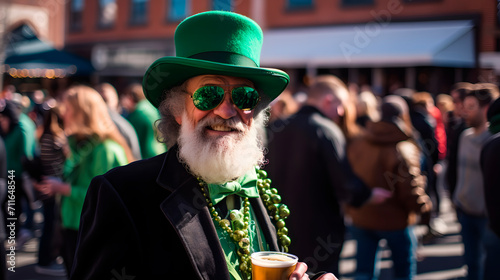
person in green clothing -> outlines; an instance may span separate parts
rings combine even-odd
[[[21,202],[24,199],[29,202],[33,201],[29,199],[30,191],[26,185],[23,163],[24,161],[33,159],[35,148],[35,132],[34,125],[30,125],[30,119],[28,118],[27,122],[21,119],[22,114],[17,104],[10,100],[1,100],[0,109],[0,134],[5,142],[7,161],[7,169],[14,172],[15,178],[15,204],[13,207],[17,210],[7,217],[19,218],[22,209]],[[20,238],[20,224],[16,221],[16,237]]]
[[[121,104],[128,113],[127,118],[134,128],[138,136],[142,159],[153,157],[166,151],[166,146],[157,140],[157,130],[155,126],[155,121],[160,119],[158,109],[153,106],[146,98],[142,89],[142,85],[136,83],[129,85],[122,95],[120,99]]]
[[[36,199],[35,194],[29,173],[26,166],[27,161],[33,159],[38,153],[37,142],[38,144],[37,129],[35,122],[24,112],[25,107],[19,102],[15,100],[15,104],[19,113],[19,124],[26,137],[25,136],[26,143],[25,143],[30,155],[22,158],[23,170],[22,181],[23,179],[23,194],[29,208],[24,208],[25,212],[26,218],[20,230],[20,245],[22,245],[34,236],[34,211],[36,207],[35,204]],[[18,92],[15,94],[21,96]]]
[[[63,243],[62,254],[68,274],[71,268],[77,243],[77,237],[80,221],[80,217],[87,189],[93,177],[102,174],[115,167],[126,164],[134,160],[132,153],[125,140],[116,127],[109,116],[106,105],[100,95],[92,88],[85,86],[75,86],[68,89],[64,95],[61,109],[65,132],[68,136],[68,142],[70,149],[70,154],[64,165],[64,181],[53,177],[44,177],[40,183],[36,183],[35,187],[45,195],[62,195],[61,208],[61,215],[63,231]]]

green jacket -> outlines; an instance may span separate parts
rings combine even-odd
[[[127,118],[132,125],[136,131],[138,138],[141,151],[141,155],[143,159],[152,157],[162,153],[166,151],[166,146],[162,143],[158,142],[156,138],[156,129],[154,125],[156,120],[161,119],[158,111],[148,100],[144,99],[137,103],[136,109],[127,116]]]
[[[71,156],[66,160],[65,164],[64,177],[65,181],[71,185],[71,192],[70,196],[63,196],[61,204],[61,215],[63,228],[78,230],[80,222],[80,218],[86,193],[91,181],[94,177],[105,173],[112,168],[123,165],[128,163],[124,149],[119,144],[114,141],[109,139],[102,142],[94,138],[77,143],[74,138],[68,139],[71,152]]]
[[[4,136],[4,140],[7,153],[7,166],[8,170],[15,170],[16,177],[20,178],[24,170],[21,160],[24,156],[25,157],[30,160],[33,159],[34,154],[36,149],[35,136],[35,126],[31,119],[24,114],[25,118],[20,116],[19,124],[13,127],[11,131],[6,135]]]

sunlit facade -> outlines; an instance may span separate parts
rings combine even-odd
[[[41,39],[51,42],[54,46],[85,58],[92,63],[95,70],[88,78],[91,83],[106,81],[111,82],[120,88],[132,81],[140,81],[147,67],[156,59],[162,56],[175,54],[173,35],[177,24],[187,16],[207,10],[227,10],[247,15],[257,21],[264,29],[264,44],[261,65],[285,69],[292,76],[291,91],[299,91],[308,81],[309,77],[325,73],[335,74],[346,82],[360,86],[369,85],[379,94],[386,94],[396,87],[409,87],[438,94],[447,91],[452,84],[459,81],[495,81],[500,74],[499,22],[497,2],[489,0],[472,1],[458,0],[280,0],[273,1],[257,0],[95,0],[37,1],[36,5],[26,0],[9,0],[6,5],[11,12],[5,26],[4,30],[11,30],[21,23],[29,23]],[[56,77],[72,77],[70,69],[48,71],[33,69],[20,69],[2,65],[0,70],[15,78],[37,75]],[[405,36],[397,35],[403,27]],[[425,32],[426,28],[431,28],[433,32]]]
[[[179,21],[189,15],[208,10],[229,10],[244,14],[254,19],[263,27],[265,36],[261,63],[266,66],[284,68],[292,77],[291,86],[297,91],[306,83],[309,77],[324,73],[336,74],[346,82],[361,85],[371,85],[380,94],[389,93],[392,88],[404,86],[437,93],[446,92],[452,83],[463,80],[475,82],[481,80],[492,81],[500,67],[494,64],[498,49],[496,32],[498,24],[496,3],[492,1],[436,0],[429,1],[411,0],[280,0],[272,1],[256,0],[252,1],[234,0],[173,0],[169,1],[151,0],[110,0],[92,1],[72,0],[68,14],[82,14],[78,17],[69,17],[66,38],[67,49],[88,57],[96,67],[96,81],[104,80],[116,83],[118,87],[132,79],[139,81],[146,68],[157,58],[166,55],[174,55],[173,34]],[[425,28],[421,27],[421,22],[432,22],[437,36],[451,24],[457,31],[457,43],[444,40],[437,42],[433,37],[428,37],[429,42],[417,41],[430,45],[437,45],[437,50],[416,49],[405,58],[394,58],[389,54],[398,52],[397,48],[410,48],[398,41],[398,35],[387,34],[390,30],[399,28],[399,23],[406,23],[408,34],[414,33],[419,36],[425,36]],[[108,2],[116,4],[113,14],[114,21],[109,28],[102,28],[98,23],[104,19],[88,16]],[[325,41],[320,39],[303,39],[299,35],[302,29],[311,36],[328,27],[334,48],[316,51]],[[351,28],[351,41],[334,41],[343,28]],[[374,52],[370,46],[383,36],[386,45],[381,47],[385,52]],[[340,52],[331,50],[343,46]]]

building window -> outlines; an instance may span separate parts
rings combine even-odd
[[[82,29],[82,17],[84,2],[84,0],[71,0],[70,7],[69,25],[70,31],[78,31]]]
[[[374,4],[374,0],[342,0],[342,5],[345,6],[350,6],[367,5],[372,5]]]
[[[232,1],[230,0],[213,0],[212,9],[212,10],[225,11],[232,11]]]
[[[130,23],[133,25],[140,25],[145,24],[147,20],[148,0],[132,0],[131,11],[131,16]]]
[[[497,18],[497,27],[500,27],[500,0],[497,0],[497,6],[496,10]]]
[[[117,14],[117,7],[116,0],[99,0],[99,13],[98,24],[99,28],[109,28],[113,26],[115,22]]]
[[[496,15],[497,15],[496,20],[496,24],[497,30],[500,29],[500,0],[497,0]],[[497,32],[496,39],[496,50],[497,52],[500,51],[500,34],[499,36]]]
[[[177,22],[182,20],[188,16],[188,10],[189,0],[169,0],[170,4],[168,12],[168,19],[166,20],[173,22]]]
[[[286,6],[290,9],[298,9],[311,8],[313,5],[313,0],[288,0],[288,6]]]

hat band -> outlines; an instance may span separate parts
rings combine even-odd
[[[240,54],[220,51],[212,51],[208,52],[199,53],[189,57],[189,58],[214,62],[227,64],[231,64],[236,66],[251,67],[259,67],[253,60],[245,56]]]

